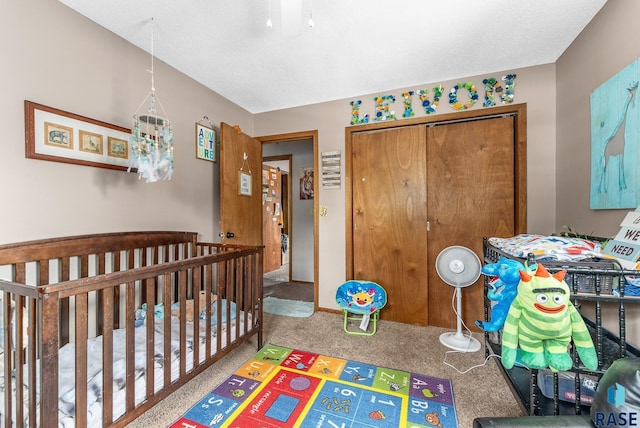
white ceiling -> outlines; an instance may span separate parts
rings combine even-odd
[[[488,73],[555,62],[607,1],[600,0],[190,0],[58,0],[149,53],[153,50],[154,56],[252,113],[258,113],[410,87]],[[311,29],[307,23],[311,15],[315,24]],[[273,24],[271,29],[266,24],[269,16]]]

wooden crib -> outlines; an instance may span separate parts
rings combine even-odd
[[[232,246],[197,242],[197,232],[154,231],[84,235],[0,245],[0,310],[2,321],[0,339],[0,426],[123,426],[137,417],[242,343],[257,335],[257,349],[262,347],[262,247]]]

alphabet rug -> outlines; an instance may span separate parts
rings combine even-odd
[[[236,428],[259,427],[271,428],[280,427],[326,428],[345,427],[369,428],[398,427],[420,428],[431,427],[458,427],[451,380],[413,373],[267,344],[255,356],[199,401],[170,427],[232,427]]]

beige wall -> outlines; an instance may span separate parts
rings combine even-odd
[[[155,87],[168,116],[174,126],[176,171],[173,180],[148,184],[138,180],[137,175],[118,171],[37,160],[25,159],[24,114],[23,103],[25,99],[127,128],[132,127],[132,117],[150,90],[150,56],[58,2],[47,0],[33,0],[28,2],[0,1],[0,14],[3,18],[0,34],[2,93],[0,97],[0,115],[2,119],[2,154],[0,158],[0,182],[2,186],[2,202],[0,228],[0,243],[74,234],[131,230],[192,230],[200,232],[203,239],[212,240],[217,234],[219,211],[214,195],[218,190],[218,165],[195,159],[195,123],[206,115],[215,123],[239,124],[247,133],[252,134],[253,117],[248,112],[229,102],[158,60],[154,62]]]
[[[530,232],[547,234],[555,231],[555,65],[546,65],[521,69],[501,71],[449,81],[427,83],[409,88],[392,89],[383,93],[396,96],[396,101],[393,105],[397,117],[401,117],[404,109],[401,94],[407,90],[415,90],[428,87],[431,95],[434,84],[442,84],[446,92],[442,98],[436,114],[454,112],[448,104],[448,92],[456,83],[470,81],[476,83],[481,99],[473,108],[491,110],[481,106],[484,95],[482,82],[485,77],[501,78],[505,73],[516,72],[516,103],[527,103],[528,135],[528,228]],[[267,135],[318,129],[319,151],[345,150],[345,127],[350,126],[351,114],[350,100],[362,99],[361,116],[368,114],[374,116],[374,96],[380,94],[370,94],[347,99],[255,115],[255,135]],[[345,281],[345,194],[344,185],[338,190],[324,190],[320,188],[318,192],[319,204],[327,207],[328,215],[319,219],[319,306],[337,308],[334,301],[335,289]],[[426,115],[415,95],[413,108],[417,117]]]
[[[640,3],[635,0],[610,0],[557,62],[557,138],[556,153],[558,165],[557,172],[557,229],[568,224],[580,233],[607,237],[615,235],[625,214],[634,209],[618,210],[593,210],[589,209],[591,149],[590,128],[590,94],[599,86],[639,57],[640,51],[635,19],[640,13]],[[640,305],[627,305],[627,339],[636,345],[640,345]],[[617,307],[604,305],[602,314],[605,327],[617,332],[618,324]],[[638,159],[632,162],[627,159],[625,163],[626,167],[638,168]]]
[[[608,237],[616,234],[620,223],[627,212],[633,210],[593,210],[589,208],[591,148],[590,131],[590,94],[599,86],[640,56],[640,48],[635,19],[640,13],[640,2],[633,0],[617,0],[608,2],[557,62],[557,139],[556,154],[558,163],[557,174],[557,228],[568,224],[581,233]],[[631,161],[627,160],[625,166],[638,168],[638,160]]]

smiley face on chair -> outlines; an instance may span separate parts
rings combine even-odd
[[[353,293],[349,291],[347,293],[351,298],[351,303],[352,303],[359,307],[365,307],[371,304],[376,293],[374,289],[370,287],[370,289],[356,293]]]

